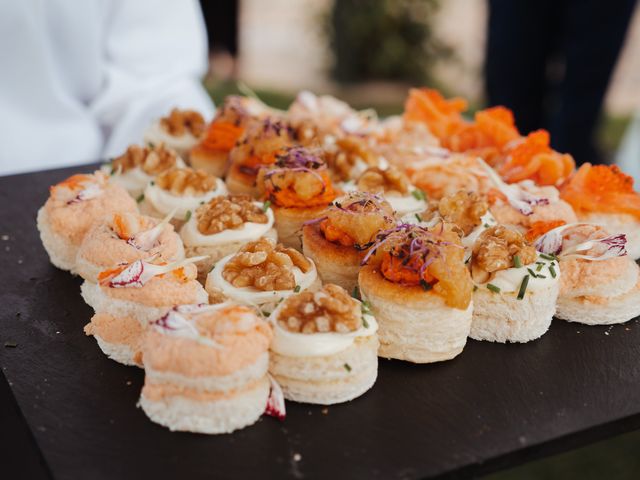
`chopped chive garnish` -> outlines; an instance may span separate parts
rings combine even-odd
[[[116,168],[113,166],[111,166],[110,175],[111,176],[113,176],[116,172]]]
[[[426,198],[425,194],[423,191],[419,189],[416,189],[411,192],[412,196],[418,200],[425,200]]]
[[[490,283],[489,282],[486,286],[489,290],[495,293],[500,293],[501,289],[497,286]]]
[[[427,291],[431,290],[432,286],[432,285],[427,282],[423,279],[420,279],[420,283],[423,289],[423,290]]]
[[[544,253],[540,253],[540,257],[546,260],[556,260],[556,259],[555,255],[546,254]]]
[[[484,228],[488,228],[491,226],[487,223],[484,223]]]
[[[523,279],[521,284],[520,287],[517,297],[518,301],[523,299],[528,285],[529,279],[529,275],[526,275]]]
[[[353,290],[352,295],[352,297],[358,300],[361,300],[361,297],[359,287],[356,285]]]
[[[151,149],[155,148],[155,146],[153,142],[148,142],[147,144],[149,148],[153,148]]]
[[[263,209],[264,213],[265,212],[269,209],[271,205],[271,201],[270,200],[266,200],[263,204],[262,210]]]
[[[190,219],[192,215],[192,214],[191,210],[188,210],[185,217],[185,222],[188,222]]]
[[[351,372],[352,368],[351,367],[347,362],[346,364],[345,362],[344,367],[347,372]]]
[[[553,266],[549,266],[549,270],[552,277],[555,278],[556,278],[556,274],[557,275],[554,267]]]
[[[475,286],[474,284],[473,289],[474,292],[478,290],[478,288],[476,284]]]
[[[527,270],[532,277],[535,278],[538,276],[534,271],[529,268],[527,268]]]
[[[262,315],[266,317],[269,317],[270,316],[270,312],[265,311],[261,311]]]
[[[415,213],[415,216],[418,221],[418,222],[422,222],[422,217],[419,215],[421,214]]]
[[[145,197],[143,192],[142,194],[141,194],[136,198],[136,202],[139,203],[141,203],[144,199]]]
[[[536,268],[536,272],[542,271],[541,270],[544,265],[545,264],[538,264]]]
[[[155,181],[151,181],[150,184],[150,185],[154,186],[155,185]]]
[[[369,323],[367,321],[365,316],[363,316],[362,319],[362,321],[364,328],[369,328]]]
[[[515,255],[513,258],[513,263],[516,268],[518,268],[522,267],[521,259],[520,259],[519,255]]]
[[[296,293],[300,292],[301,288],[301,286],[300,285],[296,285],[294,289],[295,294]]]
[[[545,279],[547,278],[546,276],[542,274],[539,274],[538,273],[537,278],[541,278]]]
[[[542,265],[546,264],[544,262],[536,261],[535,264],[538,265]]]

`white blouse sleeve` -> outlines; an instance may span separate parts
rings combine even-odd
[[[144,130],[155,119],[166,114],[174,107],[197,109],[209,120],[213,113],[213,104],[199,81],[207,69],[207,51],[206,32],[197,0],[113,0],[108,16],[105,20],[104,39],[103,87],[89,107],[107,137],[103,154],[106,158],[122,153],[130,143],[141,142]]]

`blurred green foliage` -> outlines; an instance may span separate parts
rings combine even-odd
[[[439,7],[439,0],[335,0],[333,7],[325,18],[325,30],[333,56],[332,76],[337,82],[346,83],[374,80],[387,80],[423,84],[432,80],[430,73],[435,62],[451,55],[452,50],[435,37],[430,23]]]

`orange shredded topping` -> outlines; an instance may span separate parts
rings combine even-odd
[[[189,280],[185,272],[184,266],[171,271],[172,275],[179,281],[183,283],[185,283]]]
[[[130,232],[128,232],[127,226],[123,216],[120,214],[114,214],[113,218],[114,230],[118,237],[123,240],[127,240],[131,237]]]
[[[266,189],[266,196],[276,205],[282,207],[314,207],[327,205],[333,201],[337,195],[333,187],[328,171],[317,172],[321,177],[325,186],[320,194],[307,198],[303,198],[295,189],[292,185],[286,188],[282,188],[277,190],[273,188],[272,184],[267,184]]]
[[[98,282],[102,284],[104,283],[104,281],[109,279],[117,275],[129,267],[129,264],[125,264],[111,269],[105,270],[99,273],[98,278]]]
[[[223,121],[213,121],[210,125],[204,138],[198,148],[202,148],[211,151],[229,152],[234,146],[239,137],[244,133],[244,129],[232,123]]]
[[[609,166],[603,165],[593,166],[586,162],[577,171],[560,189],[561,198],[568,202],[575,210],[585,212],[624,213],[633,215],[640,218],[640,195],[633,188],[633,178],[623,173],[618,166],[613,165]]]
[[[418,272],[422,264],[421,260],[417,257],[413,257],[411,261],[407,264],[403,264],[403,259],[392,255],[387,251],[383,257],[380,267],[382,275],[389,281],[406,285],[419,285],[421,279]],[[431,276],[427,267],[422,275],[422,279],[431,285],[435,281],[435,277]]]
[[[346,233],[334,226],[328,219],[324,219],[320,224],[320,228],[326,240],[335,243],[345,246],[350,247],[356,245],[354,239]]]
[[[530,242],[534,242],[538,238],[553,229],[566,224],[565,220],[552,220],[550,221],[539,221],[533,222],[530,226],[529,230],[525,233],[525,239]]]

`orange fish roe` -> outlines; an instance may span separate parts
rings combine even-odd
[[[534,242],[535,240],[549,231],[553,229],[566,224],[565,220],[553,220],[551,221],[538,221],[531,224],[529,229],[525,235],[525,239],[530,242]]]
[[[623,213],[633,215],[640,218],[640,195],[633,188],[633,178],[623,173],[618,166],[613,165],[609,166],[603,165],[593,166],[586,162],[577,171],[560,189],[561,198],[569,203],[576,211],[581,212]]]
[[[505,147],[508,143],[521,137],[515,125],[514,117],[512,111],[502,106],[497,106],[480,111],[475,114],[475,120],[477,127],[489,137],[494,145],[499,148]]]
[[[224,121],[214,121],[209,127],[204,138],[199,147],[212,151],[229,152],[234,146],[239,137],[245,132],[243,128],[232,123]]]

